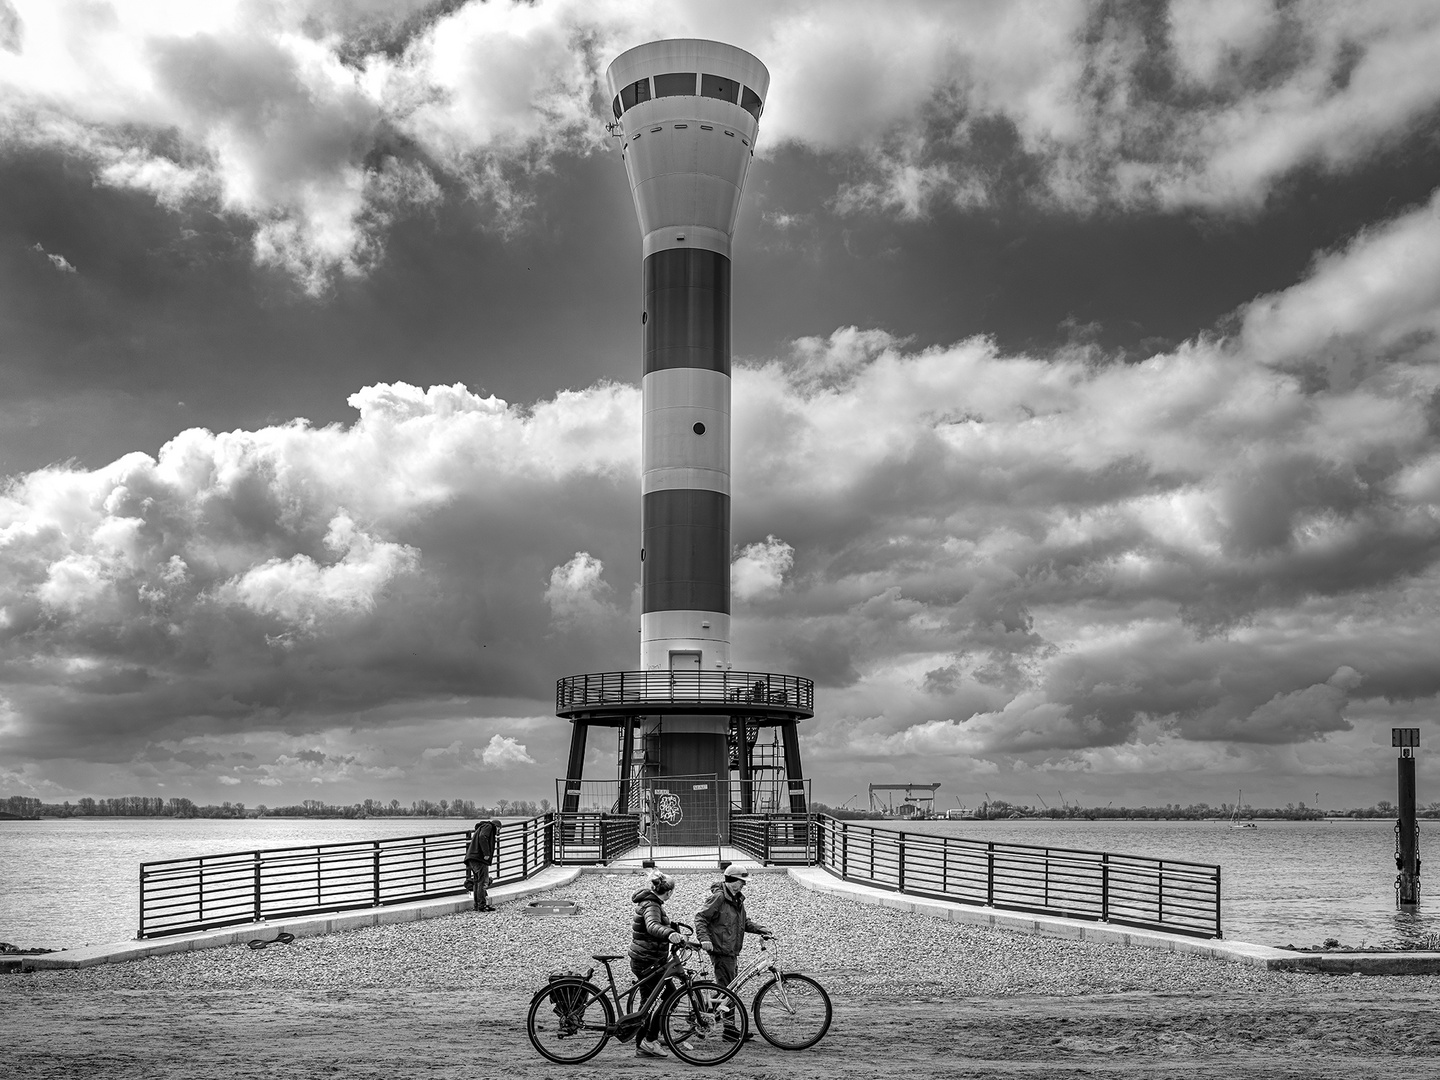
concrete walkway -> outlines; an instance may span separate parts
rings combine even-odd
[[[813,891],[947,921],[976,924],[1022,932],[1197,955],[1271,969],[1336,974],[1397,975],[1440,974],[1440,952],[1299,952],[1243,942],[1199,938],[1074,919],[1028,914],[917,897],[841,880],[818,867],[759,867],[740,856],[755,873],[787,873],[798,885]],[[406,922],[474,911],[471,896],[462,895],[358,911],[266,921],[201,933],[94,946],[33,956],[3,958],[3,969],[25,971],[87,967],[173,953],[273,939],[283,932],[304,938],[376,925]],[[489,895],[494,904],[526,900],[574,881],[580,874],[648,874],[638,861],[625,860],[606,866],[550,866],[526,881],[490,888]],[[717,867],[713,856],[692,866],[660,863],[666,871],[714,873]]]
[[[1243,942],[1200,938],[1075,919],[1037,915],[916,897],[841,880],[819,867],[796,867],[789,870],[790,877],[806,889],[949,921],[985,925],[1022,932],[1198,955],[1270,969],[1335,974],[1396,975],[1440,974],[1440,952],[1353,952],[1307,953]]]
[[[282,931],[298,937],[312,937],[370,926],[416,921],[475,910],[472,896],[465,894],[362,910],[255,922],[217,930],[63,950],[47,954],[7,958],[12,966],[18,959],[21,972],[45,969],[79,968],[181,952],[246,943],[255,940],[274,940]],[[551,865],[525,881],[489,888],[488,894],[492,904],[512,902],[547,892],[574,880],[581,873],[581,867],[560,867]]]

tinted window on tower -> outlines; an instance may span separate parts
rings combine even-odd
[[[719,98],[734,103],[738,102],[739,90],[739,85],[736,81],[709,74],[701,74],[701,96]]]
[[[695,95],[696,76],[693,72],[661,74],[654,76],[655,94],[657,98],[672,96]]]
[[[628,110],[638,103],[650,100],[651,96],[649,83],[648,79],[640,79],[621,90],[621,98],[623,109]]]
[[[743,90],[740,105],[757,120],[761,117],[762,102],[758,94],[746,86]]]

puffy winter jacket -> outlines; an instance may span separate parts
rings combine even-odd
[[[632,959],[648,962],[664,961],[668,956],[668,939],[670,934],[675,931],[659,899],[653,890],[647,887],[636,892],[632,898],[636,906],[632,926],[632,942],[628,953]]]
[[[737,956],[743,947],[744,933],[769,935],[768,929],[750,920],[745,910],[743,895],[731,895],[722,882],[712,885],[711,897],[695,917],[695,933],[700,942],[710,941],[716,954]]]

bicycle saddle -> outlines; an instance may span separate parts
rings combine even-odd
[[[592,954],[592,959],[603,963],[624,958],[622,955],[604,955]]]

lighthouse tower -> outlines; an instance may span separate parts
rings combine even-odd
[[[787,779],[801,781],[795,721],[813,715],[813,686],[807,678],[732,670],[730,654],[731,255],[734,228],[770,79],[764,64],[744,50],[709,40],[679,39],[647,43],[622,53],[608,68],[613,124],[630,184],[641,233],[640,325],[643,368],[643,436],[639,566],[642,591],[639,668],[633,672],[569,677],[557,687],[557,713],[575,723],[567,779],[580,780],[588,725],[599,723],[623,728],[618,761],[623,813],[628,783],[649,776],[737,778],[750,784],[757,728],[778,727],[784,736],[783,771]]]

